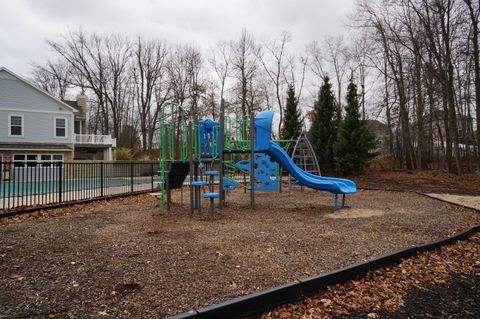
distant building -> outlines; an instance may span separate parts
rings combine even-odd
[[[462,116],[458,114],[456,116],[456,123],[458,132],[459,142],[461,144],[475,144],[475,134],[473,119],[472,117]],[[428,127],[432,127],[433,140],[439,143],[442,138],[444,143],[446,135],[445,126],[445,111],[436,109],[433,117],[427,116],[424,117],[427,119],[425,127],[425,131],[429,131]],[[432,120],[431,126],[428,120],[430,117]]]
[[[374,134],[376,142],[376,146],[375,153],[384,154],[388,154],[389,152],[389,137],[388,126],[385,124],[377,120],[365,120],[366,124],[370,131]]]

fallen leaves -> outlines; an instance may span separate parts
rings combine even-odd
[[[10,279],[15,280],[21,281],[24,280],[24,277],[20,275],[13,275],[9,276]]]
[[[8,217],[0,219],[0,225],[4,225],[8,224],[17,223],[25,220],[47,218],[59,216],[65,216],[75,214],[86,213],[89,211],[93,211],[97,208],[101,208],[106,206],[117,205],[149,204],[158,205],[158,200],[147,194],[141,194],[139,195],[134,195],[110,199],[98,200],[88,203],[74,204],[58,208],[39,210],[34,212],[11,217]]]
[[[369,272],[366,276],[358,280],[354,280],[342,285],[327,288],[327,290],[315,296],[307,298],[304,302],[282,306],[276,310],[262,316],[261,319],[272,319],[285,318],[288,313],[290,318],[318,318],[311,316],[316,315],[320,318],[328,318],[332,316],[347,315],[352,312],[363,310],[370,310],[366,317],[370,319],[376,319],[381,317],[374,310],[385,310],[392,311],[404,305],[403,301],[408,291],[413,287],[423,289],[423,287],[431,283],[445,283],[451,273],[471,273],[480,267],[480,234],[476,234],[466,241],[460,241],[452,245],[443,247],[439,250],[420,254],[404,261],[398,265]]]

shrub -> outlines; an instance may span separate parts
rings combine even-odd
[[[133,158],[133,152],[131,149],[124,147],[120,147],[116,149],[116,159],[119,160],[132,160]]]

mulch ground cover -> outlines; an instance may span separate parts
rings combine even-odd
[[[9,318],[62,317],[114,317],[118,318],[147,317],[158,318],[214,303],[369,259],[398,249],[436,239],[466,227],[480,222],[479,213],[414,194],[378,191],[360,191],[346,200],[350,208],[332,213],[332,196],[309,190],[297,191],[290,196],[286,193],[262,192],[257,193],[255,212],[249,209],[248,194],[238,191],[230,193],[227,199],[228,207],[218,212],[213,220],[206,218],[207,204],[202,216],[187,214],[188,192],[184,192],[184,206],[180,205],[180,193],[176,191],[171,212],[160,216],[157,200],[145,195],[75,206],[70,210],[66,208],[3,220],[0,229],[0,314]]]
[[[369,170],[360,176],[352,177],[357,183],[359,187],[387,189],[409,191],[417,191],[429,193],[447,193],[465,195],[480,195],[480,176],[468,175],[459,175],[449,174],[439,171],[414,171],[410,173],[406,171],[389,171]]]
[[[365,318],[480,318],[480,233],[465,241],[461,241],[433,252],[424,253],[406,260],[397,266],[382,269],[368,273],[366,277],[333,287],[300,303],[286,305],[274,311],[263,315],[261,319],[289,318],[296,319],[317,319],[330,318],[334,319]]]

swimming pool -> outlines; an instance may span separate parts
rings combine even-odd
[[[106,189],[114,187],[125,188],[125,192],[131,191],[133,185],[133,191],[136,191],[139,185],[149,184],[153,184],[152,190],[161,179],[158,177],[138,177],[132,178],[129,177],[125,178],[116,178],[98,179],[91,179],[39,180],[25,182],[19,181],[0,181],[0,198],[36,195],[63,192],[68,192],[83,191],[97,189]]]

